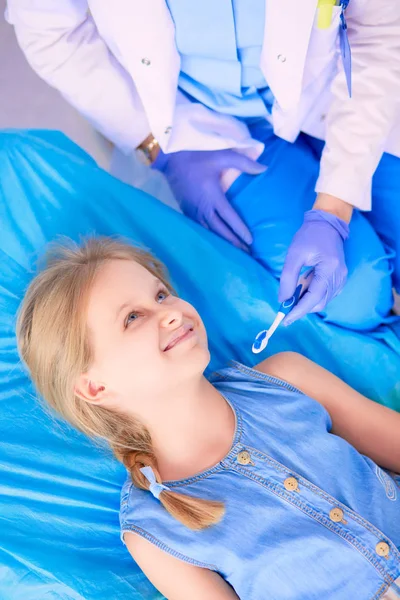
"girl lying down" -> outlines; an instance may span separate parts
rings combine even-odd
[[[202,375],[210,359],[205,328],[195,308],[175,295],[160,264],[154,257],[129,245],[106,238],[94,238],[80,246],[57,246],[49,255],[47,266],[31,283],[21,307],[17,330],[20,353],[41,396],[64,418],[86,434],[107,440],[119,460],[125,465],[129,474],[121,494],[121,537],[136,562],[161,593],[171,600],[315,600],[364,600],[400,598],[400,478],[391,472],[400,471],[400,415],[363,397],[333,375],[298,354],[288,352],[269,357],[253,369],[234,362],[208,380]]]

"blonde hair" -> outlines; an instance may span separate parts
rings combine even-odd
[[[51,407],[68,422],[88,436],[107,440],[115,455],[129,470],[133,484],[139,488],[149,490],[149,483],[140,470],[144,466],[149,466],[153,469],[157,482],[161,482],[149,432],[141,423],[97,405],[85,401],[75,394],[74,388],[77,377],[88,370],[92,360],[92,350],[89,343],[86,322],[87,303],[90,290],[97,275],[106,262],[112,260],[133,261],[144,267],[172,291],[164,266],[149,253],[120,240],[99,237],[87,239],[81,246],[69,240],[53,245],[47,253],[45,268],[31,282],[19,311],[17,326],[17,338],[20,355],[28,368],[32,379],[38,391]],[[222,503],[192,497],[163,489],[158,499],[173,517],[191,529],[200,530],[218,522],[224,514],[224,507]]]

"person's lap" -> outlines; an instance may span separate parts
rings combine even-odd
[[[283,266],[287,250],[294,235],[302,223],[304,212],[312,208],[315,198],[314,189],[319,167],[319,155],[323,145],[317,139],[315,144],[303,134],[294,144],[287,143],[264,129],[262,136],[267,146],[259,160],[270,167],[266,172],[256,177],[242,175],[228,190],[228,197],[248,225],[253,235],[252,255],[279,278]],[[351,234],[345,245],[346,262],[349,271],[347,284],[341,294],[330,303],[322,315],[324,320],[357,330],[370,330],[387,320],[393,303],[391,274],[392,266],[391,255],[375,231],[375,220],[355,210],[351,225]],[[373,183],[376,190],[384,187],[382,178],[378,174]],[[386,227],[389,209],[385,212],[386,220],[380,217],[381,230]],[[391,195],[393,207],[394,185],[385,193]],[[384,203],[384,199],[380,197],[376,204]],[[400,173],[397,180],[400,191]],[[384,165],[386,174],[388,166]]]

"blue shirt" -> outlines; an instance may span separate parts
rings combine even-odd
[[[192,531],[175,520],[149,492],[135,488],[129,478],[121,491],[121,532],[134,531],[173,556],[194,565],[214,570],[230,583],[242,600],[378,600],[391,585],[393,593],[390,598],[400,598],[400,478],[389,474],[357,451],[343,439],[331,433],[331,420],[324,407],[285,382],[233,362],[233,366],[214,375],[213,383],[230,404],[236,414],[236,431],[230,452],[222,461],[204,472],[184,480],[163,483],[176,492],[225,502],[226,513],[220,523],[200,532]]]
[[[176,44],[181,58],[181,70],[178,84],[180,89],[193,100],[199,102],[216,111],[242,118],[256,118],[265,117],[272,108],[273,97],[259,66],[263,40],[265,13],[265,0],[166,0],[175,25]]]

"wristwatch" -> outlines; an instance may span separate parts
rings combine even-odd
[[[151,165],[155,160],[157,156],[160,146],[157,140],[154,136],[150,135],[144,142],[137,147],[137,155],[140,161],[141,162],[146,165]]]

